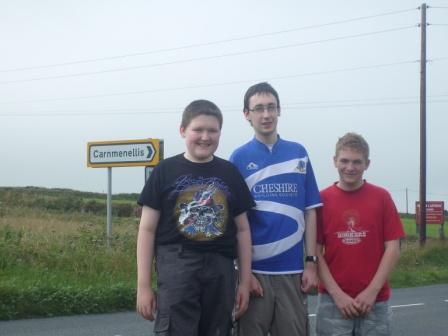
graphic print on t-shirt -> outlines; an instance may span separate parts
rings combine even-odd
[[[360,243],[367,235],[368,230],[365,230],[359,227],[360,222],[360,218],[359,214],[357,210],[350,209],[345,211],[342,213],[343,221],[347,226],[347,231],[338,231],[335,233],[342,243],[346,245],[355,245]]]
[[[216,178],[193,178],[190,176],[183,176],[176,181],[176,186],[175,190],[178,192],[175,206],[176,218],[178,218],[177,227],[179,232],[189,239],[199,241],[205,241],[212,240],[224,234],[226,226],[228,215],[227,199],[225,195],[227,188],[225,184],[220,180]]]

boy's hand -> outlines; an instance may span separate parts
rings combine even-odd
[[[263,289],[260,283],[256,277],[255,278],[254,274],[251,274],[250,281],[250,294],[253,296],[259,297],[263,297]]]
[[[360,293],[359,293],[355,299],[360,308],[360,312],[362,315],[366,315],[370,312],[374,305],[376,300],[377,294],[377,292],[370,290],[367,288]]]
[[[359,305],[354,299],[344,292],[341,293],[333,296],[335,303],[342,315],[344,319],[351,319],[360,316],[360,309]]]
[[[310,291],[317,286],[318,282],[317,269],[317,265],[309,262],[305,264],[305,268],[303,274],[302,273],[301,288],[302,292],[308,293]]]
[[[237,292],[235,306],[235,318],[238,319],[242,316],[247,309],[248,308],[249,300],[249,285],[246,285],[241,283],[238,285]]]
[[[157,305],[156,301],[156,297],[153,291],[150,287],[138,287],[137,292],[137,302],[136,309],[139,314],[144,318],[154,322]]]

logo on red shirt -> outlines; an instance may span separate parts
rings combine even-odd
[[[346,245],[355,245],[361,243],[362,239],[366,237],[368,231],[363,229],[359,225],[360,221],[359,217],[359,213],[355,210],[347,210],[342,214],[343,218],[343,222],[345,222],[347,226],[347,231],[338,231],[335,233],[342,243]]]

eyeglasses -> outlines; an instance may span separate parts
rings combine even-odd
[[[249,109],[249,111],[259,114],[261,114],[266,110],[269,114],[273,114],[277,112],[278,110],[278,108],[276,104],[271,104],[265,105],[259,104],[261,105],[256,105],[253,109]]]

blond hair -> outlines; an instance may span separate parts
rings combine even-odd
[[[344,149],[347,148],[357,151],[363,154],[366,160],[370,159],[369,158],[369,146],[366,140],[359,134],[353,132],[349,132],[340,138],[339,138],[336,144],[335,156],[337,157],[339,152]]]

